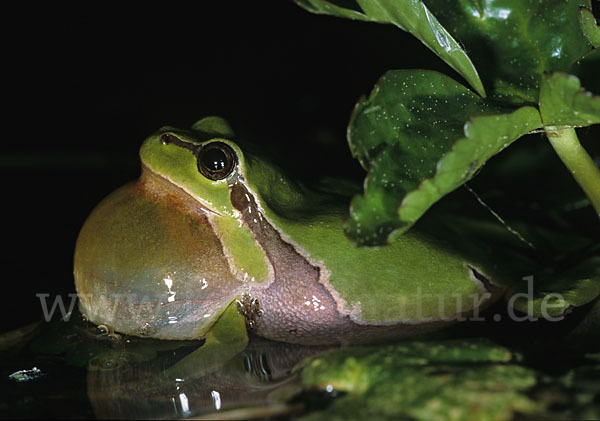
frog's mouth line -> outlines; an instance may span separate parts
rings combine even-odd
[[[169,199],[184,210],[192,214],[201,213],[206,216],[223,216],[222,214],[209,208],[196,199],[192,194],[183,188],[176,185],[170,178],[158,174],[146,165],[142,164],[142,172],[138,182],[139,186],[152,196],[163,199]]]
[[[493,295],[497,293],[502,291],[502,288],[495,286],[489,278],[489,277],[484,274],[478,269],[470,264],[466,264],[468,268],[470,277],[475,281],[481,283],[486,290]]]

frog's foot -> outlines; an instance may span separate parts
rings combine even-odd
[[[256,326],[257,318],[264,316],[264,310],[260,307],[260,303],[257,298],[251,296],[250,293],[243,293],[240,299],[236,299],[236,303],[239,313],[244,317],[246,321],[246,325],[248,329],[254,329]]]
[[[121,334],[116,333],[115,329],[109,326],[104,324],[101,324],[96,327],[97,335],[99,337],[106,337],[110,339],[115,342],[119,342],[122,338]]]

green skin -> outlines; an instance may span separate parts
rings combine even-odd
[[[310,189],[289,178],[250,146],[230,140],[234,137],[226,122],[216,117],[208,117],[195,124],[190,131],[167,127],[146,139],[140,150],[142,173],[138,181],[124,186],[104,199],[91,214],[82,229],[76,245],[74,274],[82,312],[92,322],[105,325],[126,334],[167,339],[192,339],[205,337],[227,307],[239,307],[227,317],[244,318],[247,326],[259,335],[270,339],[305,344],[335,344],[368,342],[421,333],[458,320],[479,310],[499,296],[500,290],[489,281],[484,267],[452,251],[446,244],[413,229],[388,246],[380,248],[356,248],[343,234],[343,221],[350,198],[346,195]],[[213,181],[200,173],[195,151],[216,141],[230,145],[235,155],[234,169],[225,179]]]

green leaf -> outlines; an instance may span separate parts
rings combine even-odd
[[[357,20],[367,21],[371,21],[370,18],[359,10],[351,9],[353,8],[339,6],[331,1],[319,0],[295,0],[295,3],[299,6],[315,14],[323,14]]]
[[[399,234],[406,230],[436,201],[470,179],[487,160],[524,134],[541,125],[538,111],[530,106],[517,109],[501,107],[497,104],[484,100],[450,78],[437,72],[400,70],[385,73],[368,98],[361,99],[354,110],[348,130],[349,143],[353,154],[368,172],[363,195],[354,197],[346,227],[347,234],[360,245],[376,245],[385,243],[392,232]]]
[[[582,59],[577,62],[575,66],[573,66],[570,73],[575,75],[580,79],[582,86],[584,86],[590,91],[600,93],[600,77],[598,77],[598,69],[600,69],[600,49],[594,49]]]
[[[556,390],[560,399],[553,399],[556,401],[568,402],[570,405],[558,405],[551,411],[552,415],[551,419],[572,420],[596,420],[600,419],[600,401],[597,396],[600,396],[600,385],[598,379],[600,379],[600,364],[598,364],[598,353],[594,359],[594,354],[587,354],[588,363],[585,365],[581,365],[566,372],[562,377],[553,382],[553,386],[560,384],[560,389]]]
[[[600,28],[597,24],[596,20],[591,10],[585,7],[581,7],[580,10],[581,23],[582,31],[594,48],[600,47]]]
[[[575,76],[558,72],[545,75],[542,81],[540,92],[540,112],[545,126],[587,126],[600,123],[600,97],[584,90],[581,86],[579,79]]]
[[[578,324],[574,330],[569,333],[567,339],[572,342],[578,344],[578,346],[584,346],[588,344],[596,344],[600,343],[600,298],[597,298],[593,304],[591,304],[589,309],[582,320]],[[600,352],[595,354],[591,354],[588,356],[597,360],[600,365]]]
[[[403,30],[412,34],[462,76],[472,87],[476,92],[485,97],[485,90],[476,69],[465,51],[461,46],[438,21],[421,0],[406,0],[402,1],[386,0],[358,0],[359,9],[347,7],[342,7],[330,1],[322,0],[295,0],[298,5],[314,13],[330,15],[358,20],[392,24]]]
[[[600,295],[600,256],[595,256],[582,262],[575,267],[561,274],[551,276],[540,282],[534,281],[531,286],[524,282],[518,286],[511,289],[506,297],[512,307],[524,313],[534,317],[560,317],[572,306],[579,307],[592,301]]]
[[[582,30],[580,7],[591,7],[589,0],[461,0],[450,2],[446,0],[426,0],[427,5],[438,18],[440,22],[464,46],[477,69],[490,96],[501,101],[519,104],[537,102],[541,76],[544,72],[557,71],[569,71],[576,62],[591,50],[591,45]]]
[[[536,371],[528,368],[511,364],[512,354],[507,349],[485,340],[474,339],[461,341],[438,341],[402,343],[397,345],[377,347],[353,347],[330,352],[316,358],[302,371],[302,382],[308,386],[333,389],[346,392],[323,411],[310,414],[302,420],[313,420],[412,419],[419,420],[490,420],[511,419],[514,410],[525,414],[536,412],[542,406],[527,398],[526,391],[538,383]]]

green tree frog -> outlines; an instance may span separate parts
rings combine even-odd
[[[164,339],[192,339],[205,337],[227,308],[236,307],[237,312],[226,312],[244,320],[249,330],[272,340],[306,344],[335,344],[369,342],[419,333],[462,319],[497,298],[500,289],[493,285],[484,268],[454,252],[446,243],[412,229],[384,248],[357,248],[344,236],[343,222],[348,209],[349,197],[332,189],[312,189],[287,176],[275,163],[265,159],[257,149],[236,139],[225,120],[208,116],[186,131],[165,126],[145,140],[140,150],[141,178],[114,191],[97,206],[85,222],[77,241],[74,259],[74,274],[81,312],[90,321],[126,334]]]

